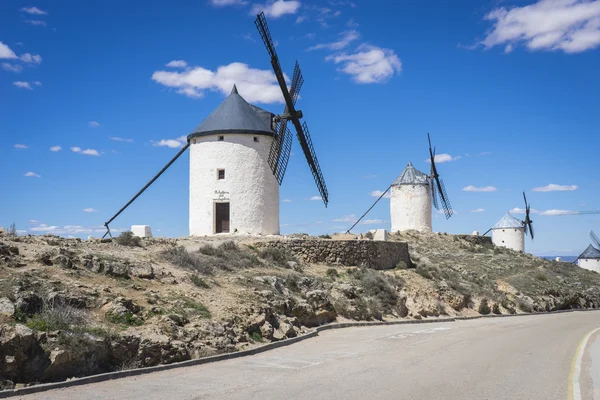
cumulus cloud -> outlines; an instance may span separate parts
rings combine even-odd
[[[133,139],[130,139],[118,137],[109,137],[110,140],[124,142],[133,142]]]
[[[50,151],[54,152],[58,152],[58,151],[62,150],[62,147],[58,145],[50,147]]]
[[[470,211],[476,213],[484,212],[487,211],[483,208],[478,208]]]
[[[17,57],[15,53],[6,45],[2,42],[0,40],[0,58],[7,59],[16,59]]]
[[[355,222],[356,218],[356,215],[354,214],[349,214],[347,215],[342,216],[344,217],[337,218],[331,221],[336,222]]]
[[[509,213],[514,214],[525,214],[526,212],[527,211],[523,208],[516,207],[510,210],[509,209]],[[538,210],[534,209],[530,209],[530,213],[533,214],[539,214],[540,212]]]
[[[497,190],[497,188],[493,186],[480,187],[476,187],[471,185],[468,186],[463,188],[462,190],[468,192],[496,192]]]
[[[360,37],[359,33],[355,30],[351,30],[342,32],[338,35],[340,36],[339,40],[329,43],[325,43],[319,44],[312,46],[307,49],[308,51],[321,49],[336,50],[340,50],[345,48]]]
[[[100,123],[96,121],[89,121],[88,125],[92,128],[96,128],[100,126]]]
[[[174,60],[166,64],[167,67],[179,68],[183,68],[187,67],[187,62],[183,60]]]
[[[43,26],[45,27],[47,25],[45,21],[37,20],[25,20],[25,24],[26,23],[33,26]]]
[[[39,55],[33,55],[29,53],[24,53],[18,58],[22,61],[26,63],[30,63],[39,64],[42,62],[42,57]]]
[[[90,213],[98,212],[99,211],[93,208],[86,208],[82,210],[83,212]]]
[[[40,222],[36,220],[31,219],[33,220],[29,220],[28,223],[31,224],[37,224]]]
[[[71,149],[73,152],[82,154],[87,155],[96,156],[100,156],[99,152],[97,150],[93,149],[87,149],[83,150],[79,147],[71,147]]]
[[[252,15],[256,15],[263,11],[266,17],[274,18],[278,18],[284,15],[289,14],[295,14],[302,4],[298,1],[292,0],[288,1],[284,0],[277,0],[275,1],[270,1],[265,4],[255,4],[252,6],[250,14]]]
[[[15,143],[14,148],[19,149],[27,149],[28,147],[27,145],[21,144],[16,144]]]
[[[155,82],[168,87],[177,89],[177,93],[193,98],[201,98],[206,90],[217,91],[225,95],[230,93],[235,83],[241,96],[250,102],[265,103],[284,103],[283,97],[275,75],[271,70],[263,70],[251,68],[246,64],[238,62],[234,62],[228,65],[220,66],[214,71],[200,67],[190,68],[182,72],[166,71],[155,71],[151,77]]]
[[[290,199],[284,199],[283,202],[287,203],[291,203],[293,201]]]
[[[377,190],[370,192],[370,196],[374,197],[378,197],[382,195],[383,193],[383,191]],[[391,197],[391,193],[389,191],[382,197],[386,198],[390,198]]]
[[[247,4],[247,1],[241,0],[209,0],[210,4],[214,6],[219,7],[237,5],[243,5]]]
[[[380,224],[388,222],[380,219],[368,219],[360,222],[361,225],[376,224]]]
[[[371,83],[382,83],[387,81],[396,73],[400,73],[402,68],[402,64],[400,60],[393,50],[365,44],[360,46],[355,53],[349,54],[345,53],[326,57],[326,60],[332,61],[336,64],[341,64],[339,71],[349,74],[356,83],[364,84]]]
[[[19,10],[21,11],[29,14],[36,15],[47,15],[47,12],[40,9],[36,7],[24,7]]]
[[[27,172],[23,175],[26,177],[34,177],[39,178],[42,176],[33,172]]]
[[[530,51],[562,51],[566,53],[577,53],[596,48],[600,45],[600,0],[540,0],[535,3],[521,7],[514,7],[509,9],[502,7],[493,10],[485,16],[485,20],[492,21],[493,25],[481,43],[486,49],[499,45],[505,46],[505,52],[509,53],[520,43],[524,44]]]
[[[32,88],[29,82],[21,81],[17,81],[13,82],[13,85],[19,88],[28,89],[28,90],[32,90]]]
[[[175,139],[163,139],[157,142],[155,141],[151,141],[153,145],[154,146],[159,147],[180,148],[184,147],[187,142],[187,136],[181,136]]]
[[[15,64],[14,65],[9,63],[2,63],[2,68],[7,71],[12,72],[20,72],[24,69],[23,68],[21,65]]]
[[[314,201],[321,201],[322,199],[322,197],[320,196],[313,196],[309,198],[309,200]]]
[[[573,191],[578,189],[578,185],[567,185],[549,184],[549,185],[532,189],[532,191],[539,192],[564,191]]]
[[[439,164],[443,163],[457,160],[463,158],[460,156],[450,156],[452,155],[445,153],[441,153],[443,154],[436,154],[434,157],[434,161]],[[424,161],[429,164],[431,163],[431,162],[429,158]]]
[[[102,233],[106,232],[106,228],[100,225],[96,226],[90,226],[68,225],[62,226],[62,227],[53,225],[41,224],[40,225],[29,228],[29,232],[51,233],[57,235],[91,234],[94,233]],[[111,232],[122,232],[126,230],[122,228],[111,228]]]
[[[578,213],[573,211],[567,210],[553,209],[552,209],[540,212],[540,215],[550,216],[569,215],[575,215]]]

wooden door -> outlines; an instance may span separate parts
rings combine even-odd
[[[230,203],[216,203],[215,214],[216,218],[215,223],[215,233],[229,233],[230,227]]]

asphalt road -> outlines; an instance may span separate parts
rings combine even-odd
[[[253,356],[52,391],[20,397],[26,399],[256,399],[520,399],[537,400],[592,399],[600,394],[600,340],[596,340],[598,333],[591,335],[582,354],[580,369],[575,367],[580,344],[587,334],[600,326],[600,311],[487,319],[427,324],[351,328],[321,332],[318,337]],[[573,383],[581,388],[582,397],[572,396]]]

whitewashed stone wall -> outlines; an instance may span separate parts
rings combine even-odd
[[[509,248],[513,250],[518,251],[524,252],[525,246],[525,235],[524,228],[499,228],[492,230],[492,242],[497,246],[501,246]]]
[[[267,162],[272,140],[271,136],[246,134],[225,134],[223,142],[218,140],[218,135],[205,136],[192,139],[190,150],[190,174],[189,223],[190,235],[213,235],[215,231],[215,202],[230,202],[230,232],[260,234],[279,234],[279,186]],[[218,169],[225,169],[225,179],[221,180],[217,179]],[[254,137],[258,137],[258,142],[254,142]]]
[[[428,185],[401,185],[399,186],[393,186],[391,190],[390,208],[391,222],[391,232],[410,230],[417,230],[423,232],[432,232],[432,206],[430,193]]]
[[[600,273],[600,260],[596,259],[579,259],[578,262],[578,266],[585,269],[598,272]]]

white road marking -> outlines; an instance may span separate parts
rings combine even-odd
[[[574,367],[572,371],[572,393],[569,397],[575,400],[582,400],[580,382],[580,378],[582,371],[582,361],[585,351],[587,343],[592,335],[598,331],[600,331],[600,328],[596,328],[585,336],[579,347],[576,359],[574,362]]]
[[[406,333],[389,336],[390,339],[404,339],[409,337],[413,337],[420,334],[430,334],[453,329],[450,327],[438,327],[428,330],[421,330],[410,333]]]

